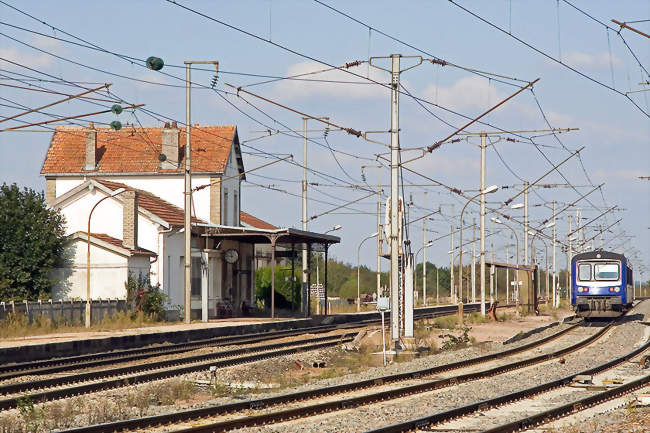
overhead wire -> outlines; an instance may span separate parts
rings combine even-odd
[[[565,63],[517,36],[504,30],[504,29],[458,3],[454,0],[447,0],[453,5],[464,11],[475,18],[493,28],[516,40],[527,47],[550,60],[559,64],[594,83],[610,90],[625,98],[639,110],[643,114],[650,119],[650,114],[644,110],[632,99],[624,93],[573,67]]]

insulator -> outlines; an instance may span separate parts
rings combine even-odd
[[[160,153],[158,156],[159,161],[162,162],[166,161],[167,159],[166,155],[164,153]]]
[[[218,79],[219,77],[217,73],[215,73],[211,81],[211,88],[214,88],[218,82]]]
[[[161,58],[153,56],[151,56],[146,59],[146,64],[147,68],[157,71],[161,70],[163,68],[164,64],[163,60]]]
[[[118,115],[122,113],[123,109],[119,104],[114,104],[111,108],[111,112],[116,115]]]
[[[110,123],[110,126],[113,130],[118,131],[122,128],[122,125],[120,121],[115,120]]]

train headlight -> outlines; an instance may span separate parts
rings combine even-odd
[[[577,290],[580,294],[583,290],[583,288],[582,287],[578,287]]]
[[[618,293],[619,291],[620,293],[620,287],[616,287],[615,286],[614,291]]]

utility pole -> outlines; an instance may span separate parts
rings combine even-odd
[[[426,248],[426,222],[427,218],[425,217],[423,221],[423,266],[422,275],[423,297],[423,305],[426,306]],[[427,199],[427,194],[425,190],[424,195],[424,201],[426,207]],[[416,264],[413,265],[416,266]]]
[[[529,258],[528,251],[528,232],[529,228],[528,215],[528,198],[529,182],[525,180],[524,185],[524,265],[528,265]]]
[[[473,218],[473,228],[472,251],[472,261],[471,274],[472,296],[472,303],[476,303],[476,293],[475,262],[475,252],[476,230],[476,220],[477,219]]]
[[[191,211],[192,207],[191,166],[191,64],[213,64],[218,71],[219,63],[216,61],[185,61],[186,73],[186,139],[185,152],[184,183],[184,241],[185,245],[184,268],[184,286],[185,298],[184,296],[185,323],[190,323],[191,317]],[[206,300],[202,299],[202,315],[203,321],[207,321],[207,307]]]
[[[381,294],[381,264],[382,242],[381,212],[381,171],[382,165],[377,165],[378,173],[377,198],[377,230],[378,234],[377,239],[377,250],[376,279],[377,301]]]
[[[504,303],[508,304],[509,300],[509,287],[510,283],[509,278],[509,268],[510,267],[506,266],[506,302]],[[510,244],[506,243],[506,259],[505,261],[507,265],[509,261],[509,248]]]
[[[398,218],[399,196],[398,192],[399,188],[399,157],[400,153],[399,132],[399,90],[400,68],[400,55],[390,55],[392,62],[391,75],[391,140],[390,144],[391,152],[391,161],[390,165],[391,173],[391,209],[390,256],[391,268],[390,266],[391,318],[391,334],[396,348],[397,347],[400,334],[399,312],[400,308],[399,289],[400,280],[399,275],[399,235]]]
[[[186,68],[186,134],[185,157],[184,184],[184,241],[185,245],[184,268],[184,290],[185,294],[184,298],[185,319],[185,323],[190,323],[191,319],[191,89],[191,62],[185,62]]]
[[[569,239],[567,239],[568,244],[566,261],[567,263],[567,287],[571,287],[571,283],[573,274],[573,269],[571,269],[571,260],[573,260],[573,250],[571,238],[571,215],[569,215]],[[580,222],[577,223],[580,224]]]
[[[439,269],[436,265],[436,305],[439,305]]]
[[[456,298],[456,294],[454,288],[454,237],[453,232],[454,234],[453,213],[453,205],[452,207],[452,216],[451,220],[452,222],[450,226],[450,296],[453,304],[457,303]]]
[[[496,280],[495,282],[496,275],[494,263],[494,246],[492,242],[491,243],[491,260],[492,264],[490,270],[490,303],[493,304],[495,300],[495,294]],[[498,300],[498,291],[496,297]]]
[[[303,117],[303,169],[302,192],[302,230],[307,232],[307,166],[308,162],[307,157],[307,128],[308,118]],[[308,254],[305,243],[303,244],[302,255],[302,290],[301,299],[307,299],[306,294],[310,289],[308,286]],[[304,301],[300,304],[304,307],[302,312],[309,311],[310,305],[305,305]],[[318,299],[317,306],[320,306],[320,299]]]
[[[485,212],[485,194],[481,194],[480,197],[480,269],[481,307],[481,315],[485,316],[486,312],[485,307]],[[486,169],[486,146],[487,134],[483,131],[480,135],[481,144],[480,146],[481,150],[480,159],[481,164],[480,171],[480,190],[484,191],[486,187],[485,183]]]
[[[400,277],[399,272],[400,266],[399,209],[399,174],[400,154],[399,131],[399,91],[400,73],[422,64],[423,59],[419,56],[405,56],[418,58],[419,62],[401,71],[400,66],[400,61],[403,56],[399,54],[393,54],[388,57],[391,61],[391,70],[373,64],[373,59],[388,58],[386,57],[370,57],[369,62],[370,66],[389,72],[391,76],[391,110],[390,147],[391,151],[390,166],[390,178],[391,182],[390,201],[391,205],[390,209],[390,284],[391,306],[390,314],[391,322],[391,336],[395,348],[399,348],[400,328],[400,306],[401,300],[399,296],[400,290]]]
[[[553,269],[552,282],[554,287],[556,287],[557,283],[556,260],[556,202],[554,199],[552,203],[553,205],[553,224],[552,231],[553,229],[552,238],[552,265]]]

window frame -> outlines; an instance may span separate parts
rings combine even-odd
[[[577,265],[578,269],[577,276],[577,280],[580,281],[592,281],[593,271],[593,263],[587,262],[579,262]],[[580,269],[582,266],[588,266],[589,268],[589,275],[587,279],[582,278],[581,272]]]
[[[619,281],[621,278],[621,263],[619,262],[603,262],[601,263],[594,263],[594,267],[593,272],[594,281]],[[615,265],[617,268],[617,276],[614,278],[597,278],[596,266],[602,266],[604,265]]]

